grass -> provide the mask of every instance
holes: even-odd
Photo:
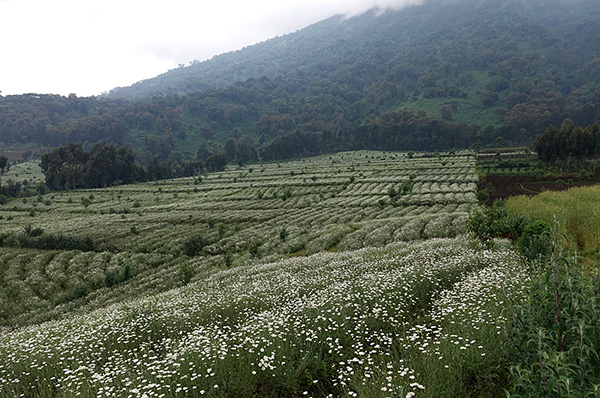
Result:
[[[558,224],[558,231],[566,237],[565,249],[584,251],[594,250],[600,243],[600,208],[597,203],[600,196],[600,186],[574,188],[560,192],[545,192],[533,197],[522,196],[509,198],[505,205],[509,210],[522,215],[530,220],[542,220],[552,225],[554,216]]]
[[[415,99],[409,99],[400,104],[399,107],[413,112],[424,110],[429,117],[436,118],[442,118],[441,111],[441,106],[451,106],[454,100],[459,104],[453,113],[452,122],[475,124],[484,127],[490,126],[497,127],[502,124],[502,119],[495,114],[496,106],[486,108],[481,101],[477,92],[484,84],[489,77],[487,72],[475,71],[468,73],[473,79],[462,86],[468,96],[465,98],[426,98],[422,95]]]

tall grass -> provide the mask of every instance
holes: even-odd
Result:
[[[530,220],[542,220],[552,225],[554,215],[558,222],[558,231],[566,237],[565,249],[577,250],[581,251],[593,248],[600,245],[600,186],[574,188],[560,192],[545,192],[533,197],[520,196],[510,198],[506,201],[505,205],[508,210],[524,216]]]

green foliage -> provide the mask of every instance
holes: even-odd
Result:
[[[509,198],[506,202],[506,206],[511,212],[519,214],[529,220],[541,220],[551,225],[555,216],[558,223],[558,232],[566,238],[566,242],[563,242],[566,249],[583,251],[597,246],[600,241],[600,208],[598,208],[598,199],[600,195],[600,186],[590,186],[588,187],[579,187],[559,192],[553,192],[547,191],[533,197],[522,196]]]
[[[62,296],[58,300],[58,304],[61,304],[70,302],[86,296],[89,294],[90,290],[88,286],[85,282],[80,282],[68,291]]]
[[[600,346],[600,311],[600,289],[598,269],[590,270],[580,264],[574,259],[562,259],[554,264],[550,263],[543,271],[533,277],[524,300],[511,303],[505,311],[508,318],[508,339],[514,352],[511,372],[514,377],[514,383],[511,389],[510,397],[600,397],[600,358],[598,350]]]
[[[29,237],[35,237],[43,235],[44,232],[42,228],[36,227],[34,228],[30,223],[23,228],[23,232]]]
[[[122,268],[118,269],[114,269],[106,272],[104,279],[104,285],[109,288],[117,284],[124,282],[128,280],[132,277],[132,270],[130,265],[126,263]]]
[[[83,197],[85,198],[81,198],[81,202],[83,206],[87,209],[92,202],[89,198]]]
[[[468,231],[474,235],[484,246],[489,247],[493,246],[493,239],[502,237],[514,240],[521,236],[524,226],[524,220],[515,214],[506,210],[503,202],[497,201],[490,207],[482,207],[472,212],[467,221],[467,225]]]
[[[233,264],[233,255],[230,251],[226,251],[223,255],[223,262],[225,267],[230,269]]]
[[[390,187],[388,190],[388,196],[389,196],[391,201],[394,202],[396,199],[398,195],[398,193],[394,187]]]
[[[45,176],[45,183],[49,188],[58,190],[82,188],[95,188],[132,183],[136,181],[157,180],[175,177],[192,176],[203,170],[203,163],[199,161],[192,161],[180,163],[160,162],[156,156],[152,158],[145,168],[135,162],[135,156],[132,151],[123,146],[118,148],[114,145],[106,145],[96,144],[91,151],[84,151],[82,143],[76,144],[70,143],[65,146],[55,148],[51,151],[42,155],[40,166]],[[93,195],[81,199],[82,204],[87,208],[91,203]]]
[[[261,252],[260,247],[265,243],[261,240],[256,240],[251,243],[248,248],[248,252],[254,257],[261,257]]]
[[[35,228],[30,231],[26,230],[23,234],[9,234],[2,242],[4,246],[19,248],[29,248],[45,250],[77,250],[87,252],[92,252],[106,249],[97,245],[94,239],[87,237],[68,236],[61,234],[45,234],[40,228]]]
[[[185,255],[192,257],[197,255],[201,253],[204,247],[210,244],[210,241],[202,235],[194,235],[185,239],[183,245],[183,250]]]
[[[412,174],[409,176],[409,180],[404,181],[401,186],[400,190],[403,195],[405,195],[411,192],[413,188],[414,184],[414,181],[416,177],[416,176]]]
[[[520,252],[531,262],[535,261],[541,263],[545,263],[549,260],[552,253],[552,231],[550,226],[546,223],[542,221],[533,221],[525,226],[521,235],[516,241],[516,245]]]
[[[188,262],[183,262],[179,267],[178,276],[182,284],[184,285],[188,284],[196,273],[196,271],[192,264]]]
[[[281,229],[279,233],[279,237],[282,242],[285,242],[289,234],[289,232],[285,227]]]
[[[539,157],[543,162],[550,163],[559,162],[564,165],[568,173],[575,166],[581,168],[588,162],[597,158],[600,153],[600,125],[595,123],[584,128],[576,127],[570,119],[559,131],[553,125],[546,129],[544,133],[537,137],[534,145]]]

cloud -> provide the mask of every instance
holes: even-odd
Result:
[[[50,92],[64,94],[75,92],[79,95],[90,95],[152,77],[195,59],[201,60],[300,29],[335,14],[354,16],[375,7],[380,10],[401,8],[407,5],[418,4],[423,0],[256,0],[251,2],[244,0],[201,1],[189,0],[0,0],[0,38],[0,53],[3,57],[0,67],[0,88],[5,94],[27,92]]]

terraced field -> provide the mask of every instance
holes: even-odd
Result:
[[[407,154],[378,152],[356,152],[339,154],[278,164],[255,165],[200,177],[71,192],[55,192],[33,198],[12,201],[1,207],[1,231],[20,233],[25,227],[40,228],[46,233],[91,238],[109,250],[98,252],[66,252],[28,249],[0,248],[2,293],[0,297],[0,324],[7,326],[24,324],[50,319],[80,307],[101,307],[119,300],[126,291],[129,297],[170,289],[181,284],[182,266],[186,269],[191,280],[200,279],[217,267],[234,266],[291,256],[302,256],[324,251],[352,250],[364,247],[380,247],[390,243],[437,237],[452,237],[461,232],[461,224],[475,203],[477,181],[473,156],[467,153],[409,158]],[[184,255],[186,242],[193,237],[200,237],[202,248],[192,256]],[[106,278],[127,272],[127,279],[107,287]]]
[[[477,178],[471,153],[428,155],[362,151],[336,154],[278,164],[260,164],[192,178],[70,192],[54,192],[37,197],[9,202],[1,207],[0,229],[15,235],[87,238],[95,244],[89,251],[18,248],[7,243],[0,250],[0,367],[0,396],[122,397],[207,396],[219,397],[344,396],[387,397],[469,393],[443,383],[446,377],[461,377],[490,361],[498,347],[486,343],[502,323],[497,286],[519,295],[523,279],[520,257],[503,245],[483,252],[464,236],[463,222],[476,203]]]

